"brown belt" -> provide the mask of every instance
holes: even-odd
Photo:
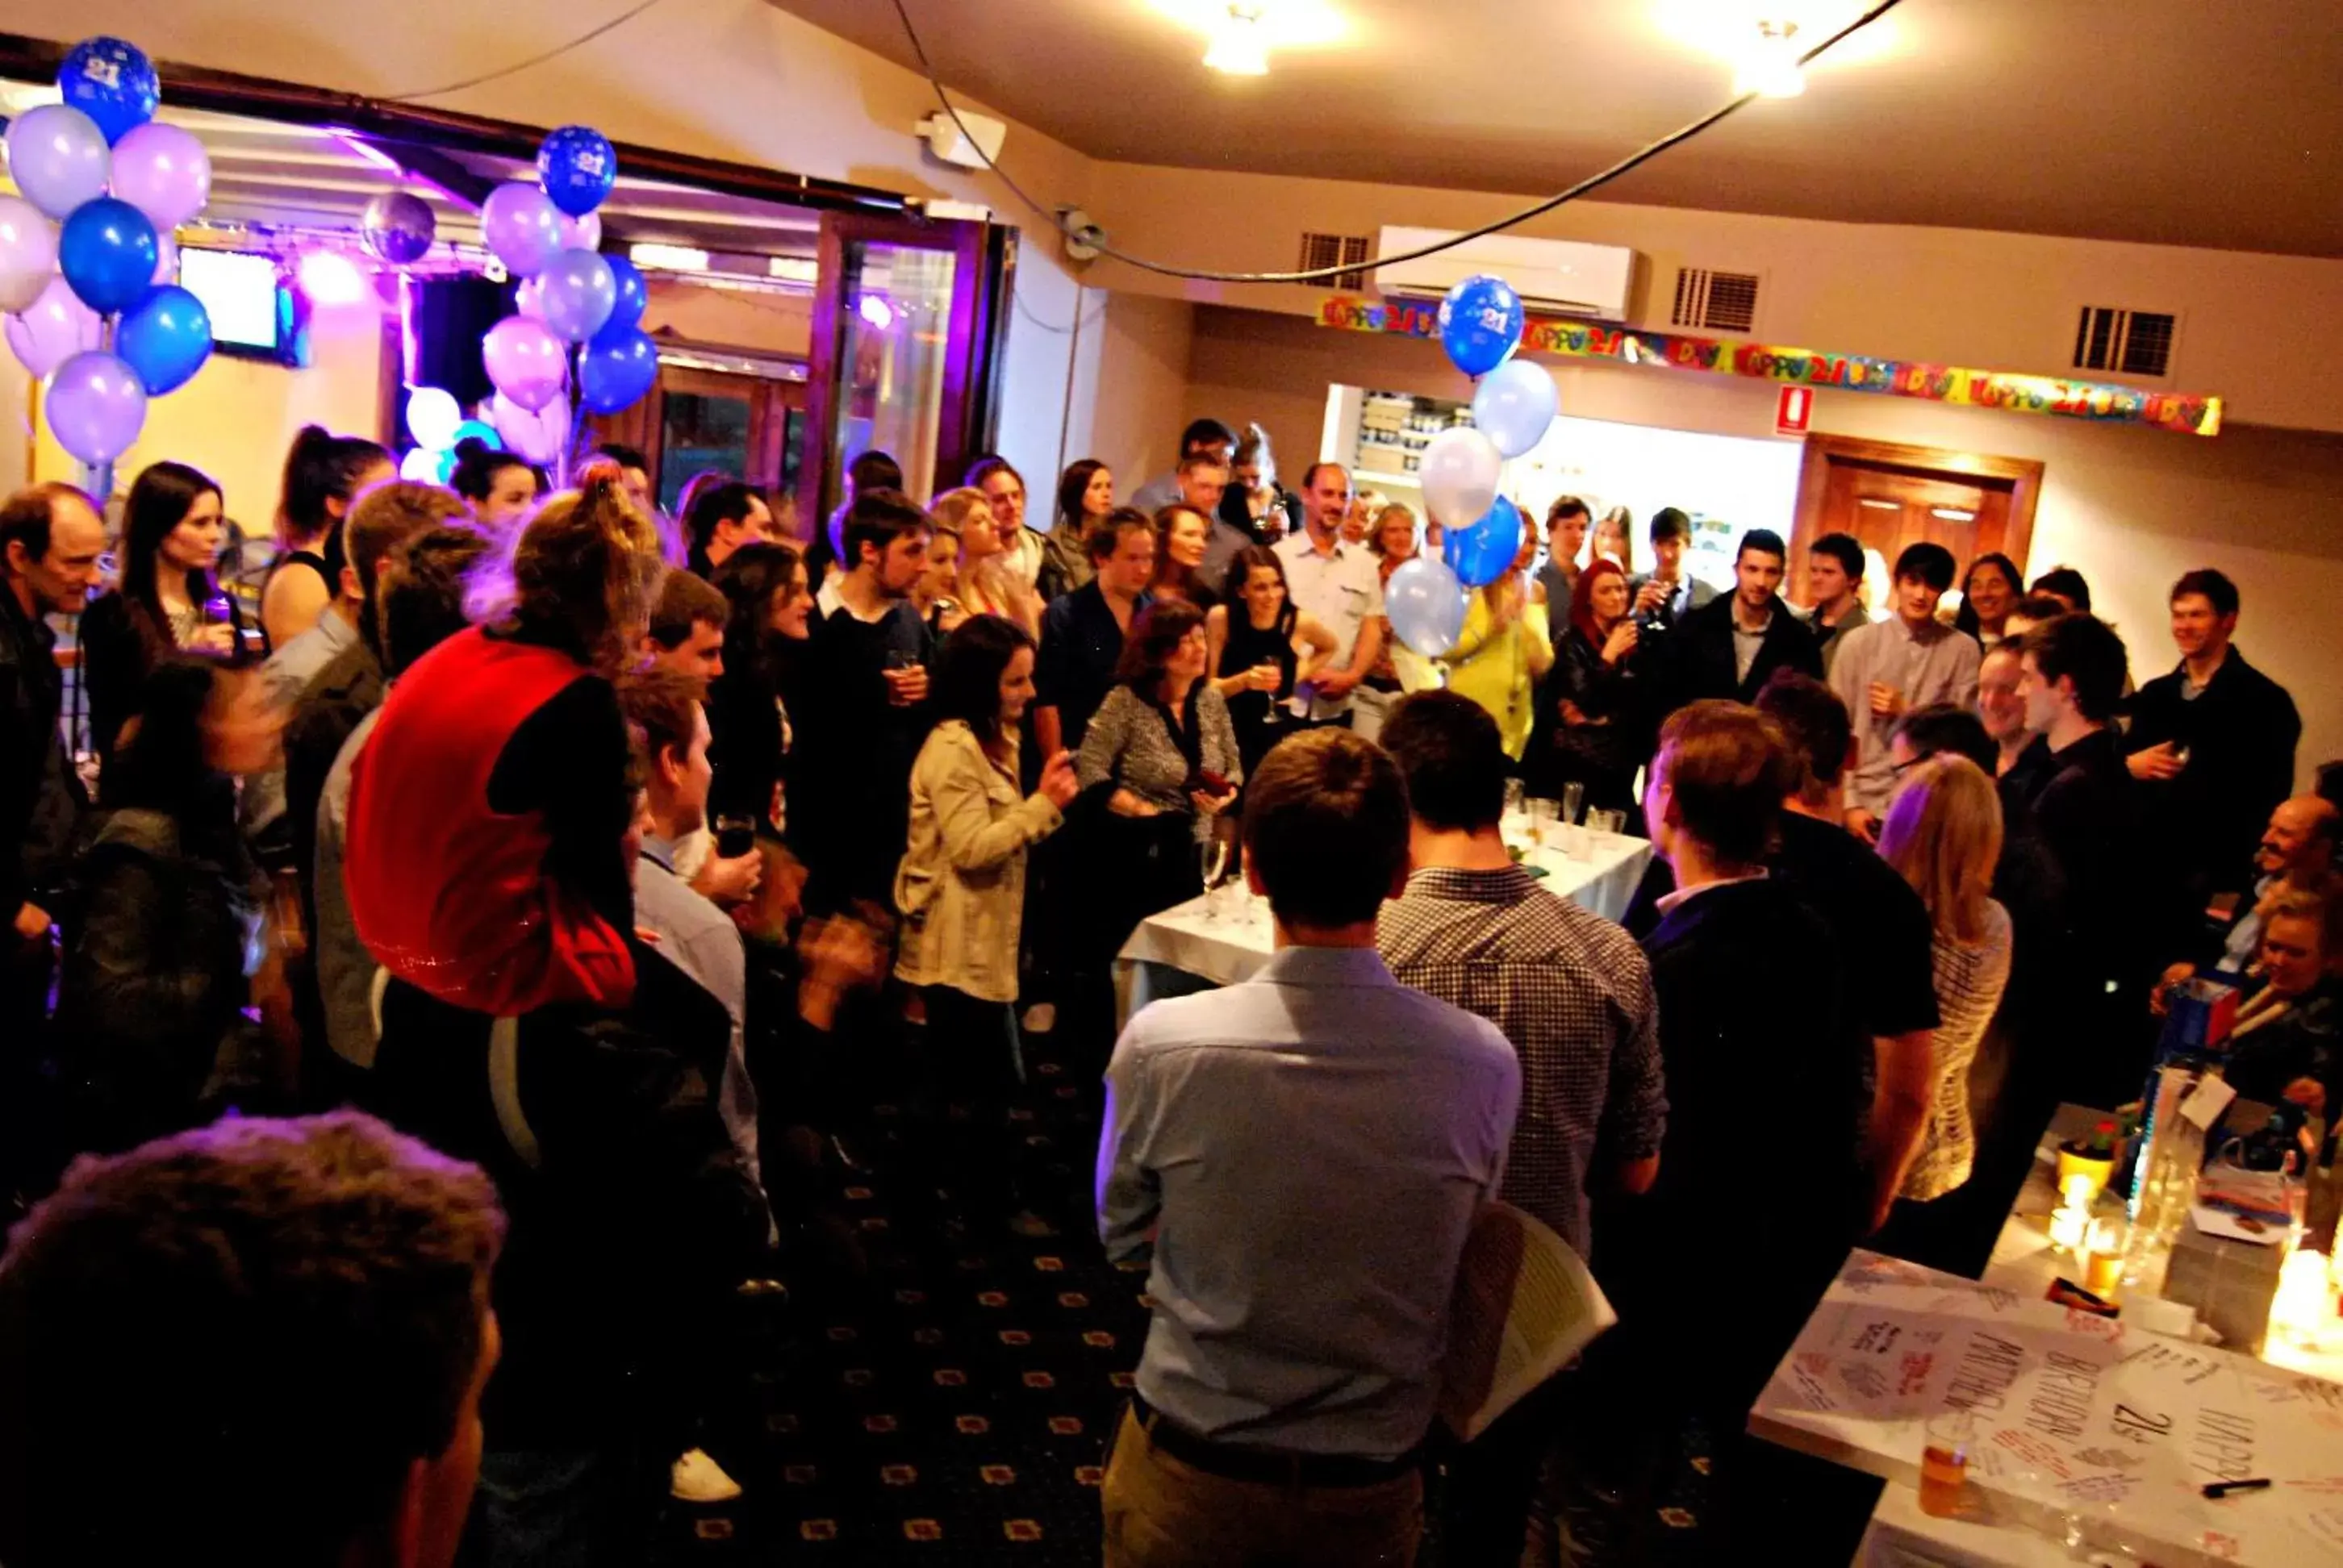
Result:
[[[1162,1415],[1134,1392],[1131,1398],[1131,1413],[1154,1446],[1192,1467],[1226,1479],[1288,1487],[1356,1488],[1382,1484],[1416,1469],[1421,1460],[1420,1445],[1392,1460],[1349,1455],[1308,1453],[1223,1442],[1192,1432]]]

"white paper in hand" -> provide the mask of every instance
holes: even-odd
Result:
[[[1457,1436],[1469,1442],[1525,1395],[1559,1372],[1618,1319],[1585,1264],[1562,1237],[1530,1214],[1503,1202],[1492,1202],[1477,1216],[1462,1254],[1452,1303],[1449,1342],[1442,1371],[1440,1415]]]

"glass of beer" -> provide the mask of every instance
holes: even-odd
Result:
[[[1949,1410],[1928,1418],[1925,1423],[1919,1488],[1919,1503],[1924,1512],[1936,1517],[1953,1517],[1959,1513],[1966,1475],[1967,1454],[1975,1433],[1975,1419],[1966,1409]]]

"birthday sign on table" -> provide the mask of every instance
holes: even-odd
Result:
[[[2023,413],[2131,424],[2207,437],[2219,434],[2224,400],[2214,395],[2152,391],[2122,385],[1704,337],[1533,315],[1526,321],[1519,345],[1521,352],[1596,358]],[[1318,317],[1321,327],[1421,337],[1437,337],[1436,306],[1395,299],[1384,301],[1333,297],[1322,301]]]
[[[2343,1565],[2343,1385],[2286,1372],[2236,1354],[2157,1335],[1857,1250],[1771,1380],[1750,1418],[1758,1436],[1895,1480],[1916,1473],[1927,1418],[1958,1407],[1976,1419],[1966,1475],[2005,1517],[2078,1518],[2095,1541],[2120,1542],[2163,1568],[2185,1564]],[[2201,1489],[2211,1483],[2266,1478],[2270,1487],[2208,1501]]]

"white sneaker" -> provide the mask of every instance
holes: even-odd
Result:
[[[676,1499],[695,1504],[720,1503],[739,1498],[743,1490],[711,1456],[696,1447],[674,1461],[670,1472],[670,1495]]]
[[[1056,1021],[1056,1012],[1053,1003],[1039,1002],[1029,1007],[1021,1019],[1021,1028],[1026,1033],[1045,1034],[1053,1031]]]

